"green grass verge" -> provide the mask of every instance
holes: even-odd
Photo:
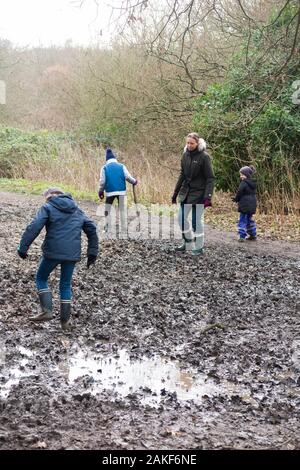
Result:
[[[34,181],[32,180],[20,179],[0,178],[0,191],[4,191],[17,193],[38,195],[41,196],[44,190],[50,187],[58,187],[62,188],[66,192],[71,193],[75,200],[88,201],[99,202],[97,191],[93,192],[86,190],[79,190],[72,186],[65,184],[58,183],[54,181]],[[133,200],[132,191],[128,189],[127,194],[128,205],[130,206],[134,204]],[[150,206],[150,203],[144,200],[139,198],[138,203],[147,207]],[[169,211],[165,211],[167,212],[162,215],[167,215]]]
[[[44,190],[50,187],[61,187],[64,191],[72,194],[75,199],[92,201],[97,202],[98,198],[97,192],[92,192],[84,190],[80,190],[68,185],[62,184],[56,182],[34,181],[23,179],[16,179],[0,178],[0,190],[10,192],[28,194],[39,195],[41,196]]]

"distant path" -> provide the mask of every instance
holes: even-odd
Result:
[[[271,255],[286,258],[291,258],[299,261],[300,268],[300,242],[290,242],[279,240],[271,240],[260,236],[257,242],[246,242],[241,246],[237,241],[237,234],[233,232],[226,232],[206,225],[205,234],[205,243],[209,246],[220,244],[231,245],[233,249],[238,250],[242,252],[261,255]],[[0,212],[2,207],[10,206],[19,208],[23,206],[25,211],[29,209],[34,211],[44,200],[42,196],[26,195],[18,193],[0,192]],[[87,201],[80,201],[80,206],[93,218],[98,222],[97,210],[99,206],[95,203]],[[159,223],[159,217],[154,215],[153,219]],[[179,236],[179,232],[176,226],[175,237]]]

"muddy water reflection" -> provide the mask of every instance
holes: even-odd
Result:
[[[152,404],[159,403],[162,397],[175,392],[178,400],[199,400],[205,395],[212,395],[220,393],[217,386],[205,376],[196,375],[191,372],[181,370],[178,363],[156,356],[152,358],[143,357],[141,360],[132,360],[126,350],[119,350],[117,355],[110,357],[103,357],[83,351],[80,351],[69,359],[68,381],[72,383],[80,377],[88,375],[92,378],[90,388],[91,392],[95,394],[104,389],[109,390],[114,390],[119,396],[124,397],[137,392],[142,394],[139,398],[143,404]]]
[[[6,354],[6,350],[4,346],[0,344],[0,367],[3,364],[5,364]]]
[[[291,357],[294,367],[299,370],[300,368],[300,337],[298,337],[294,339],[292,343],[292,347],[291,349],[292,355]]]
[[[17,346],[16,355],[21,355],[22,359],[18,361],[18,367],[15,367],[8,370],[5,369],[5,361],[6,357],[4,348],[0,349],[0,365],[3,365],[3,370],[1,374],[0,394],[0,398],[7,398],[10,393],[12,386],[18,384],[21,378],[30,375],[30,372],[25,370],[26,365],[28,364],[29,358],[33,355],[32,351],[21,346]]]

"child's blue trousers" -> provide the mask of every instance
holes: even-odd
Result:
[[[256,236],[256,223],[254,219],[253,221],[253,214],[240,213],[240,215],[238,223],[238,231],[240,238],[246,238],[247,234],[251,236]]]
[[[54,269],[60,264],[61,268],[59,290],[60,288],[60,296],[61,300],[71,300],[72,294],[71,284],[72,280],[73,273],[75,266],[76,262],[70,261],[64,261],[52,259],[46,259],[43,257],[39,266],[36,276],[36,285],[38,290],[44,289],[48,289],[48,280],[49,276]]]

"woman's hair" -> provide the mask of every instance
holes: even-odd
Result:
[[[192,138],[197,143],[197,147],[199,151],[205,151],[207,146],[205,140],[202,138],[200,138],[199,134],[195,132],[194,132],[187,134],[187,138]],[[184,148],[184,153],[187,149],[187,144]]]
[[[200,137],[198,134],[199,133],[194,132],[192,132],[188,134],[187,137],[187,138],[191,138],[195,140],[198,144]]]

